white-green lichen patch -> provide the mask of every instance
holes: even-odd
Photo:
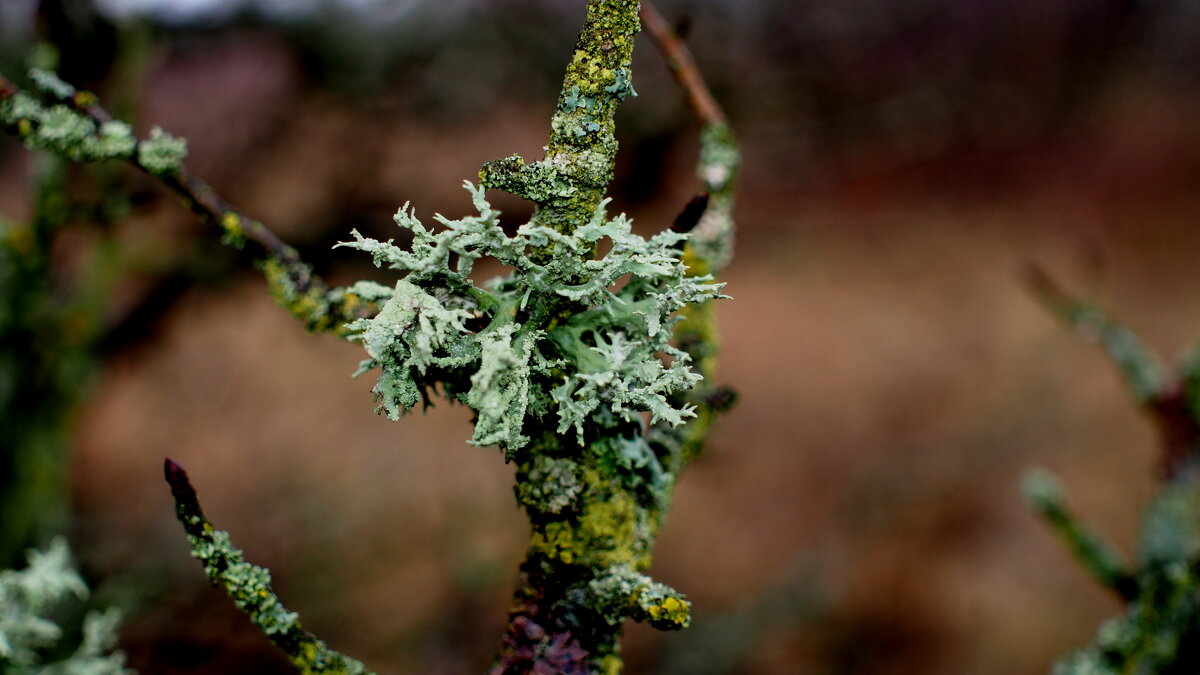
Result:
[[[160,176],[178,173],[187,154],[186,139],[175,137],[158,127],[154,127],[151,131],[148,138],[138,145],[138,164],[152,174]]]

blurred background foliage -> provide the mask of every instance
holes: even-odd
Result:
[[[1140,512],[1154,493],[1155,437],[1100,354],[1080,345],[1022,289],[1022,265],[1034,260],[1097,297],[1163,353],[1176,353],[1200,335],[1200,125],[1200,5],[1186,0],[916,0],[663,0],[659,6],[678,22],[746,146],[739,249],[720,310],[726,344],[720,376],[743,396],[684,480],[658,547],[654,576],[690,594],[698,610],[692,630],[666,636],[633,625],[626,647],[630,673],[1040,673],[1120,607],[1082,574],[1020,500],[1016,479],[1028,465],[1048,466],[1063,478],[1075,507],[1130,552]],[[58,506],[6,508],[4,518],[62,513],[45,530],[66,527],[99,599],[128,607],[121,643],[141,673],[287,673],[287,663],[205,582],[180,535],[158,469],[166,453],[189,467],[211,517],[275,572],[280,592],[329,643],[388,673],[478,672],[497,644],[526,533],[510,491],[511,471],[495,453],[466,446],[467,414],[443,406],[393,425],[371,414],[369,382],[350,379],[360,350],[330,338],[307,336],[269,300],[259,276],[147,179],[115,167],[56,167],[0,137],[0,206],[5,232],[44,232],[36,287],[11,257],[0,262],[0,389],[6,457],[32,429],[58,463],[42,496]],[[459,184],[496,156],[539,156],[563,64],[584,11],[576,0],[49,0],[0,2],[0,71],[16,79],[32,59],[55,57],[64,79],[97,91],[115,114],[189,138],[192,167],[246,212],[263,219],[337,283],[378,273],[329,248],[355,227],[370,237],[398,237],[390,214],[410,199],[421,216],[469,210]],[[665,226],[694,190],[695,126],[656,52],[644,41],[634,63],[637,92],[617,118],[622,149],[613,202],[647,232]],[[497,196],[509,223],[524,222],[528,206]],[[75,206],[45,203],[48,184]]]

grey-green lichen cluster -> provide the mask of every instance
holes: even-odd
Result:
[[[735,192],[741,168],[741,158],[737,143],[732,131],[725,122],[707,124],[701,131],[699,160],[697,166],[697,175],[708,192],[709,205],[692,231],[687,260],[702,274],[709,273],[716,274],[726,266],[732,258],[735,227],[732,215]]]
[[[177,174],[187,153],[185,140],[174,137],[157,127],[152,129],[148,138],[139,142],[128,123],[116,120],[108,120],[100,123],[76,109],[93,98],[88,92],[79,92],[50,72],[33,68],[29,74],[30,79],[43,95],[56,102],[48,105],[23,91],[0,97],[0,126],[14,130],[29,148],[48,150],[73,161],[88,162],[111,160],[130,160],[153,175],[163,177]]]
[[[46,105],[22,91],[0,102],[0,123],[15,128],[27,147],[52,151],[74,161],[82,162],[129,158],[135,150],[137,143],[128,124],[118,121],[110,121],[98,126],[91,119],[63,104]]]
[[[150,173],[157,176],[166,176],[178,173],[187,154],[187,148],[185,139],[175,137],[156,126],[151,129],[148,139],[139,142],[137,152],[137,164]]]
[[[112,609],[103,612],[89,611],[84,618],[81,643],[63,657],[48,660],[47,654],[62,652],[63,631],[49,616],[56,607],[73,597],[80,601],[88,596],[88,587],[71,565],[67,543],[62,538],[54,540],[46,552],[30,551],[26,569],[0,571],[0,672],[15,675],[133,675],[134,671],[124,668],[125,658],[121,652],[113,650],[120,613]]]
[[[648,238],[634,234],[627,218],[607,215],[605,195],[617,150],[612,116],[620,102],[633,92],[629,68],[634,36],[638,31],[638,3],[627,0],[589,0],[586,22],[565,77],[543,160],[527,164],[519,155],[490,162],[481,169],[479,187],[468,184],[478,215],[455,220],[434,216],[442,227],[434,232],[418,221],[406,204],[395,222],[413,234],[409,249],[359,236],[343,245],[373,254],[376,264],[402,272],[394,287],[371,285],[368,290],[383,304],[378,314],[346,326],[369,354],[360,371],[378,367],[381,375],[374,389],[381,411],[394,418],[437,394],[470,407],[477,414],[472,444],[500,446],[517,466],[515,494],[528,515],[532,529],[521,589],[493,673],[517,673],[546,668],[584,672],[614,672],[620,668],[617,639],[624,621],[631,618],[665,629],[686,627],[691,606],[682,595],[643,575],[679,471],[696,453],[723,398],[700,384],[714,368],[715,325],[711,304],[723,287],[711,277],[730,259],[733,228],[731,213],[739,161],[734,139],[723,124],[705,129],[700,174],[710,199],[694,235],[673,227]],[[486,188],[504,190],[533,202],[534,216],[509,236],[485,196]],[[489,256],[509,270],[505,276],[478,285],[472,275],[476,260]]]
[[[680,256],[687,235],[667,230],[647,239],[635,234],[625,216],[606,218],[603,201],[586,224],[567,234],[531,222],[506,236],[482,189],[467,184],[480,215],[451,220],[436,215],[443,228],[436,232],[419,223],[407,206],[396,214],[397,224],[413,233],[411,250],[360,236],[339,245],[372,253],[376,263],[405,273],[393,288],[360,282],[356,292],[384,302],[378,315],[348,325],[369,355],[362,368],[382,371],[375,390],[382,411],[394,419],[426,399],[427,391],[441,383],[444,396],[470,406],[478,414],[472,444],[500,446],[511,454],[530,442],[525,430],[546,422],[582,445],[589,439],[588,429],[611,426],[614,421],[639,422],[642,413],[676,426],[695,413],[690,406],[675,407],[671,395],[691,388],[700,378],[689,366],[689,356],[670,344],[673,314],[686,305],[719,297],[721,286],[707,276],[689,276]],[[478,287],[470,276],[474,261],[488,255],[514,271]],[[604,239],[612,246],[605,256],[593,259],[587,255]],[[532,252],[545,252],[540,262]]]

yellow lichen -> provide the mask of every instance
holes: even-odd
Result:
[[[618,675],[621,671],[623,667],[623,660],[618,656],[610,654],[603,657],[600,664],[600,672],[604,675]]]
[[[549,523],[533,533],[531,540],[531,550],[567,564],[578,564],[601,568],[624,564],[640,568],[649,564],[649,558],[638,535],[638,508],[631,495],[621,490],[602,496],[593,496],[586,499],[582,513],[575,519],[562,520]]]
[[[668,621],[682,627],[686,626],[690,621],[690,609],[689,604],[675,597],[667,597],[662,602],[648,608],[648,613],[652,621],[659,622]]]
[[[75,104],[81,107],[88,107],[96,105],[98,102],[96,95],[88,91],[80,91],[75,94],[74,99]]]

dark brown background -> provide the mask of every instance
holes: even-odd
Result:
[[[687,593],[697,608],[693,630],[666,636],[632,625],[626,647],[630,673],[1040,673],[1120,608],[1078,569],[1022,503],[1016,486],[1023,470],[1044,465],[1061,474],[1075,507],[1128,551],[1152,486],[1156,439],[1100,353],[1053,320],[1021,286],[1023,264],[1037,260],[1072,288],[1095,294],[1168,356],[1200,337],[1200,145],[1196,13],[1188,4],[1085,0],[710,2],[663,2],[668,15],[690,17],[690,42],[745,144],[745,176],[737,214],[741,232],[720,315],[725,343],[719,378],[739,390],[742,402],[716,429],[708,453],[685,474],[657,549],[653,575]],[[482,671],[499,636],[526,530],[511,493],[511,471],[495,450],[468,447],[469,414],[445,405],[394,424],[371,413],[370,377],[351,379],[361,348],[304,332],[273,303],[246,261],[194,243],[213,239],[171,199],[130,175],[141,197],[120,235],[135,250],[216,256],[220,273],[186,284],[137,340],[107,360],[78,419],[74,447],[75,547],[105,593],[137,604],[122,629],[123,646],[142,673],[285,673],[289,667],[203,578],[189,555],[159,471],[164,454],[188,467],[211,519],[275,574],[277,589],[315,632],[384,673],[461,673]],[[537,157],[582,2],[416,3],[393,24],[369,19],[370,30],[335,15],[281,22],[257,13],[156,27],[137,117],[189,138],[193,166],[227,196],[305,250],[336,281],[374,275],[361,255],[328,247],[355,227],[372,236],[396,236],[389,214],[410,199],[421,217],[462,214],[471,206],[460,186],[485,161],[517,152]],[[623,154],[613,202],[648,232],[664,226],[694,190],[695,128],[656,54],[643,41],[634,69],[638,93],[619,114]],[[7,140],[0,145],[0,214],[26,216],[28,155]],[[66,76],[99,81],[104,70],[66,47]],[[154,275],[134,274],[113,303],[116,311],[154,287]],[[15,53],[29,34],[11,26],[6,46]],[[515,224],[527,207],[497,196]]]

